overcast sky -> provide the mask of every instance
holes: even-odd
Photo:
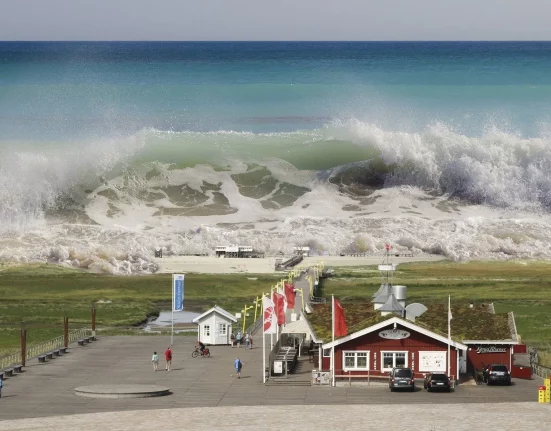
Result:
[[[193,0],[0,0],[0,40],[551,40],[551,0]]]

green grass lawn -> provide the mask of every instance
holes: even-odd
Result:
[[[163,310],[171,310],[171,274],[144,276],[112,276],[92,274],[55,265],[33,265],[0,267],[0,351],[10,351],[18,348],[21,321],[28,322],[28,343],[53,338],[62,334],[63,316],[69,316],[71,329],[90,324],[91,316],[90,306],[93,301],[104,301],[96,306],[97,311],[96,318],[98,328],[112,328],[110,332],[126,332],[129,327],[134,326]],[[216,304],[233,313],[242,310],[245,304],[251,305],[254,299],[275,284],[282,277],[274,275],[253,275],[249,274],[217,275],[185,274],[185,308],[192,311],[205,311]]]
[[[62,316],[69,316],[71,328],[90,324],[90,305],[92,301],[112,301],[97,305],[97,328],[111,328],[110,332],[124,332],[162,310],[170,309],[171,295],[171,274],[144,276],[113,276],[92,274],[55,265],[41,264],[20,266],[0,266],[0,351],[13,350],[18,347],[20,322],[25,321],[29,324],[28,336],[31,343],[61,335]],[[544,262],[482,262],[464,263],[437,262],[427,263],[401,264],[393,283],[408,285],[408,303],[445,304],[450,294],[453,304],[470,302],[493,302],[498,313],[511,311],[515,313],[517,328],[523,342],[540,347],[547,364],[551,365],[551,264]],[[232,312],[237,312],[271,287],[282,275],[230,274],[226,275],[185,274],[185,309],[200,311],[208,309],[216,304]],[[335,277],[324,281],[324,295],[329,297],[333,293],[344,304],[358,300],[366,302],[379,287],[381,279],[376,267],[335,267]]]

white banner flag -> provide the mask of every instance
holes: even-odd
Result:
[[[275,334],[277,326],[277,319],[274,302],[268,297],[263,297],[263,328],[264,334]]]

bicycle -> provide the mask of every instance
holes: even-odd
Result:
[[[210,357],[210,351],[208,347],[205,347],[204,352],[200,352],[202,351],[198,348],[194,348],[196,349],[192,352],[192,358],[195,358],[199,356]]]

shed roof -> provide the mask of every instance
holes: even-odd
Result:
[[[390,294],[387,300],[384,305],[380,307],[377,311],[396,312],[401,312],[405,310],[405,308],[400,304],[398,302],[394,294]]]
[[[213,313],[217,313],[221,315],[231,321],[235,323],[237,322],[237,318],[233,315],[220,307],[219,307],[215,305],[214,307],[205,312],[199,316],[193,319],[192,323],[198,323],[202,320],[207,316]]]
[[[393,293],[392,290],[392,286],[388,284],[384,284],[380,287],[378,295],[371,301],[374,303],[380,303],[384,304],[388,299],[389,296]]]

